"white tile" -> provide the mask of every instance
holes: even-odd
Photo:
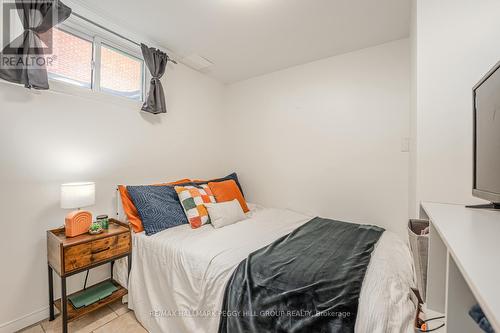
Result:
[[[136,319],[134,314],[131,310],[125,314],[111,321],[105,325],[94,331],[94,333],[148,333],[139,323]]]
[[[118,300],[108,305],[118,316],[120,316],[128,312],[129,311],[128,306],[128,304],[124,304],[121,300]]]
[[[106,306],[100,309],[90,313],[69,323],[68,328],[68,332],[81,333],[89,333],[114,319],[118,317],[110,308]],[[59,316],[53,321],[48,321],[48,319],[42,322],[41,324],[46,333],[60,333],[62,328],[62,323],[61,316]]]
[[[44,331],[41,326],[42,325],[38,324],[24,329],[20,331],[17,332],[19,333],[44,333]]]

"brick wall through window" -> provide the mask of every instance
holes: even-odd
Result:
[[[87,40],[55,28],[52,36],[54,61],[47,69],[52,78],[57,79],[90,88],[92,83],[92,75],[93,43]],[[130,56],[104,44],[101,44],[100,75],[100,86],[102,91],[135,99],[141,99],[143,86],[143,64],[142,60]]]
[[[92,42],[86,40],[70,34],[58,29],[53,29],[52,39],[54,60],[51,66],[47,67],[48,72],[64,78],[76,81],[90,88],[92,72],[91,66],[93,47]]]
[[[124,54],[102,44],[101,51],[101,87],[104,88],[116,91],[121,91],[127,93],[140,92],[142,89],[142,61],[131,57]]]

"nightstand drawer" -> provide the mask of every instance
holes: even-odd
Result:
[[[68,247],[64,249],[64,269],[65,273],[80,269],[93,264],[130,252],[130,232],[117,235],[80,244]]]

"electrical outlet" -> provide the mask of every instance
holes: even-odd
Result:
[[[410,138],[406,137],[403,137],[401,141],[401,152],[409,152],[410,150]]]

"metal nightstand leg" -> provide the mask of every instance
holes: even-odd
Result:
[[[67,333],[68,331],[67,307],[67,303],[66,284],[66,278],[64,277],[62,278],[61,279],[61,301],[62,329],[63,333]]]
[[[132,255],[131,253],[127,256],[128,262],[128,275],[130,278],[130,274],[132,262]]]
[[[53,270],[51,266],[49,264],[48,266],[48,272],[49,292],[49,320],[52,321],[55,319],[54,310],[54,304],[53,285]]]

